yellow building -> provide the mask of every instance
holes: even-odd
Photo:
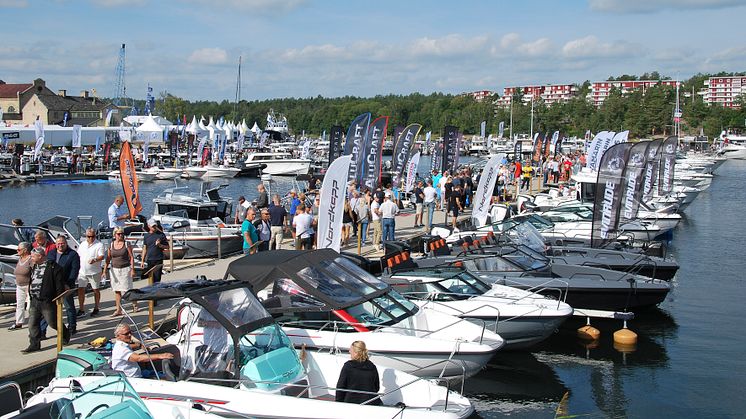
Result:
[[[22,114],[22,109],[33,94],[55,94],[46,87],[44,80],[40,79],[35,79],[33,83],[13,84],[8,84],[0,79],[0,107],[3,113],[2,120],[11,123],[21,123],[23,119]]]

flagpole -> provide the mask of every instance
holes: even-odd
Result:
[[[530,128],[530,138],[533,138],[533,133],[534,113],[534,108],[533,93],[531,96],[531,109]]]

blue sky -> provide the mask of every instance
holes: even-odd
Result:
[[[242,99],[292,97],[427,93],[435,92],[456,93],[481,89],[501,91],[503,87],[523,84],[566,83],[601,80],[611,75],[636,74],[656,70],[668,76],[686,78],[698,72],[746,71],[746,27],[740,22],[746,14],[746,0],[574,0],[458,1],[386,0],[374,2],[321,0],[0,0],[2,18],[0,50],[0,80],[18,84],[41,76],[50,88],[74,92],[95,88],[99,96],[112,96],[119,44],[127,43],[127,94],[143,99],[148,81],[156,92],[166,91],[187,99],[234,100],[238,57],[243,56]]]

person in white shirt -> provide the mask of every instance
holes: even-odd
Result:
[[[306,210],[305,204],[300,204],[297,209],[296,215],[293,219],[293,226],[295,227],[296,237],[296,250],[311,250],[313,245],[313,216],[309,213]]]
[[[446,204],[445,184],[446,184],[449,176],[449,172],[445,171],[443,175],[440,179],[437,186],[440,191],[441,202],[440,203],[440,208],[444,210],[445,211],[447,211]]]
[[[108,209],[107,213],[110,228],[121,227],[125,227],[125,222],[129,217],[129,211],[127,207],[123,207],[124,199],[123,195],[117,195],[112,205]]]
[[[386,191],[384,201],[380,208],[381,221],[383,230],[383,240],[386,241],[391,240],[391,241],[395,240],[395,217],[399,210],[397,205],[392,200],[392,192]]]
[[[372,242],[376,250],[376,251],[380,251],[380,245],[382,237],[382,231],[381,216],[379,199],[377,194],[373,194],[372,197],[373,200],[371,204],[371,217],[373,228],[373,237]]]
[[[112,369],[122,372],[126,377],[143,377],[143,373],[138,363],[144,362],[157,361],[165,359],[174,359],[173,353],[149,353],[138,354],[134,352],[142,347],[142,344],[133,341],[131,331],[129,325],[125,324],[119,324],[115,330],[115,342],[112,350],[111,365]]]
[[[433,215],[435,210],[435,206],[437,197],[437,190],[433,187],[431,179],[427,179],[427,186],[423,189],[424,199],[424,206],[427,208],[428,216],[427,215],[428,222],[426,226],[426,231],[430,231],[432,227],[433,219]]]
[[[86,240],[80,243],[77,252],[80,259],[80,269],[78,275],[78,296],[79,308],[77,314],[78,318],[86,315],[85,306],[85,297],[87,285],[90,284],[94,294],[94,308],[91,313],[91,317],[99,313],[100,297],[100,290],[102,271],[102,262],[104,258],[104,248],[102,243],[96,239],[95,229],[89,228],[85,232],[85,236]]]

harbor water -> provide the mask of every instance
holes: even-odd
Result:
[[[685,211],[686,218],[676,229],[668,250],[682,265],[675,279],[675,288],[657,310],[639,314],[628,326],[640,335],[637,347],[633,352],[621,352],[613,347],[611,334],[622,326],[618,321],[599,324],[603,334],[598,346],[588,347],[576,338],[574,328],[565,328],[531,352],[500,353],[489,363],[489,367],[465,383],[466,394],[474,404],[480,417],[591,417],[743,417],[746,410],[746,376],[746,358],[742,354],[746,344],[742,316],[746,292],[744,277],[746,242],[741,235],[746,228],[743,210],[746,206],[746,161],[729,161],[719,168],[710,188],[702,193]],[[82,183],[40,183],[6,187],[0,191],[0,222],[9,223],[12,218],[20,217],[28,224],[35,224],[55,215],[92,215],[97,222],[103,220],[114,196],[121,192],[121,184],[114,180]],[[244,194],[249,200],[255,198],[258,180],[253,177],[214,181],[229,184],[220,194],[234,198]],[[145,215],[151,215],[153,207],[152,199],[170,184],[166,182],[142,183],[140,189]],[[277,180],[275,192],[283,193],[294,186],[289,180]],[[198,191],[201,181],[190,180],[179,182]]]

